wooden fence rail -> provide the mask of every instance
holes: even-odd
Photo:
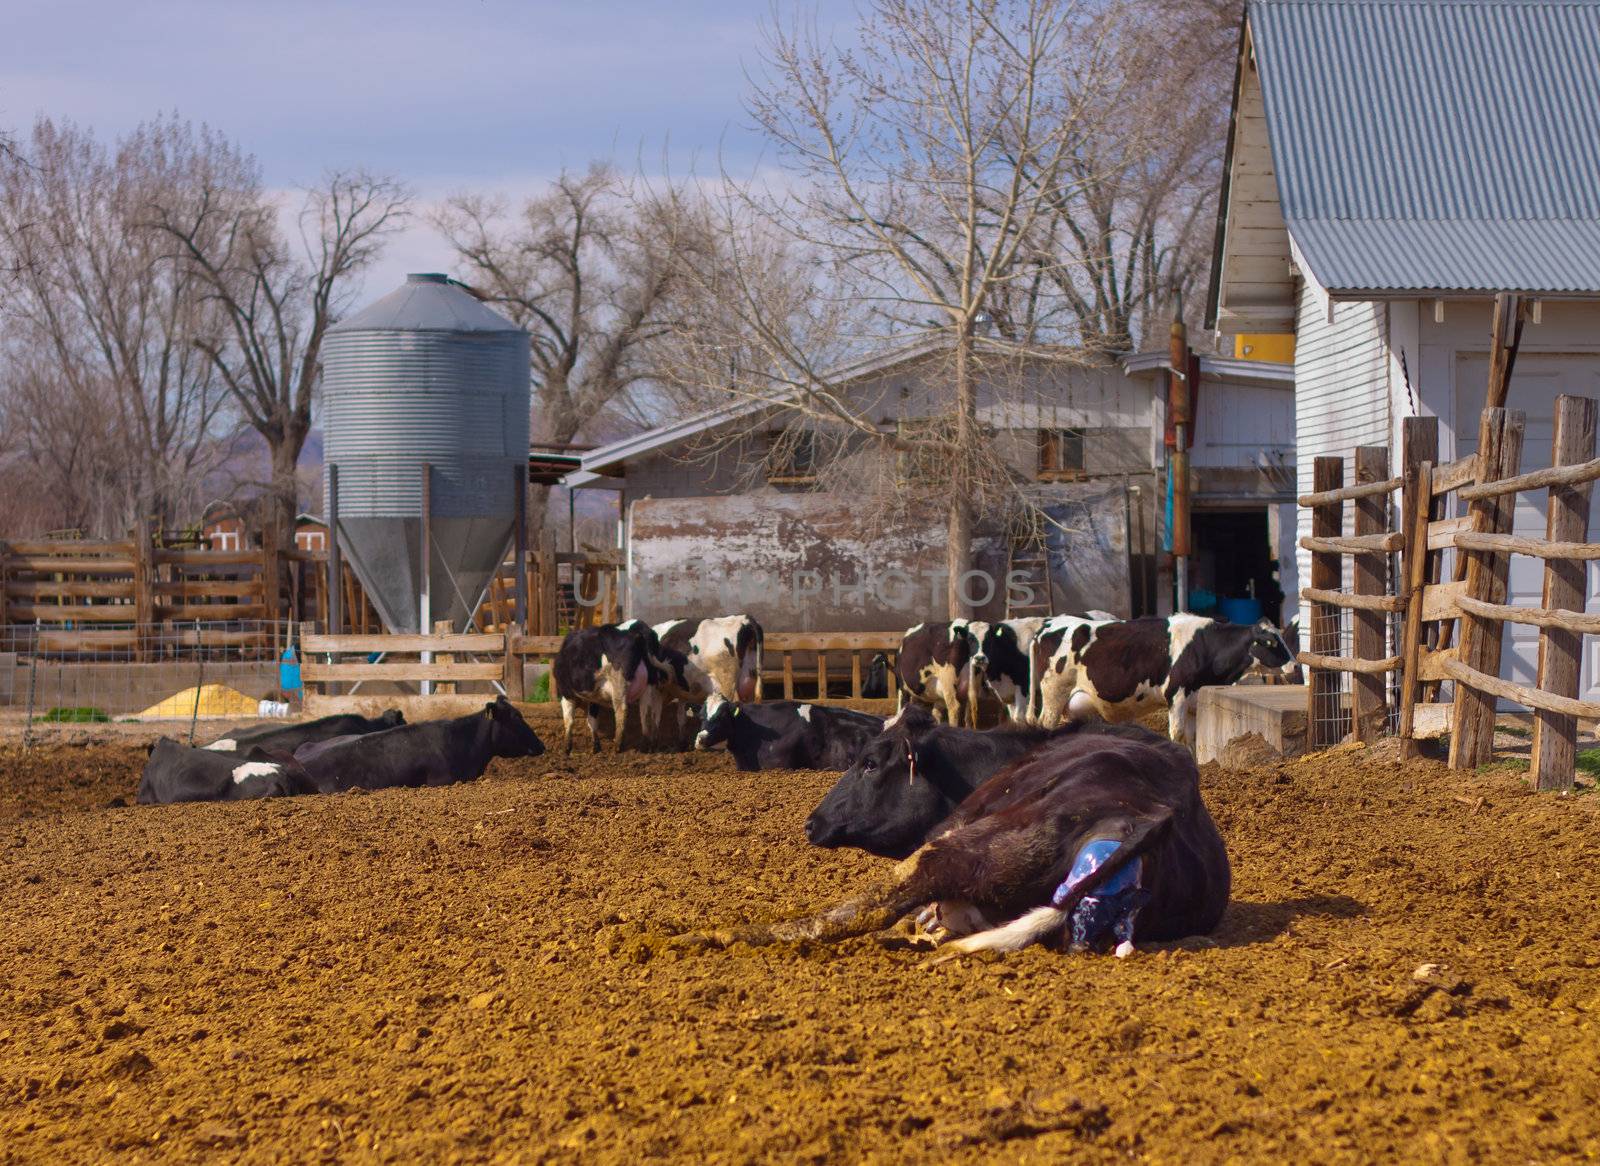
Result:
[[[1313,510],[1313,535],[1300,544],[1313,552],[1311,586],[1301,592],[1311,607],[1311,648],[1299,658],[1311,669],[1309,698],[1315,724],[1338,700],[1338,673],[1352,674],[1353,731],[1362,739],[1370,737],[1369,715],[1384,709],[1383,676],[1400,669],[1397,728],[1407,754],[1415,755],[1418,738],[1448,724],[1452,767],[1472,769],[1492,759],[1497,701],[1519,703],[1535,714],[1531,770],[1540,789],[1569,789],[1573,783],[1578,719],[1600,719],[1600,703],[1578,699],[1583,635],[1600,635],[1600,613],[1587,613],[1586,562],[1600,560],[1600,544],[1587,541],[1593,483],[1600,478],[1600,458],[1596,458],[1597,402],[1564,395],[1557,399],[1550,468],[1520,473],[1525,425],[1523,414],[1497,407],[1483,410],[1475,453],[1439,464],[1439,430],[1434,418],[1407,418],[1403,425],[1402,474],[1392,479],[1378,449],[1357,450],[1357,484],[1346,488],[1340,459],[1317,459],[1314,491],[1300,499]],[[1507,624],[1539,629],[1537,681],[1529,686],[1501,677],[1502,645]],[[1542,599],[1539,607],[1508,603],[1511,559],[1520,554],[1543,564]],[[1535,490],[1547,490],[1546,535],[1542,540],[1513,533],[1517,496]],[[1404,552],[1395,595],[1382,594],[1381,553],[1397,546]],[[1339,655],[1333,613],[1349,609],[1355,628],[1353,653]],[[1381,621],[1390,614],[1403,615],[1397,654],[1385,655]],[[1398,530],[1388,532],[1385,514],[1396,482],[1400,493]],[[1355,555],[1352,592],[1342,588],[1340,555]],[[1342,508],[1347,501],[1357,504],[1354,534],[1344,536]],[[1436,699],[1443,682],[1455,685],[1451,702]]]

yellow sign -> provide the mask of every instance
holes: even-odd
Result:
[[[1235,357],[1240,359],[1290,364],[1294,363],[1295,337],[1293,333],[1274,334],[1236,334],[1235,339]]]

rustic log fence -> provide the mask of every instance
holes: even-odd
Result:
[[[1419,740],[1448,726],[1450,766],[1473,769],[1492,760],[1497,701],[1523,705],[1535,714],[1531,768],[1539,789],[1568,789],[1573,785],[1578,719],[1600,719],[1600,702],[1578,700],[1583,635],[1600,635],[1600,615],[1586,613],[1585,562],[1600,559],[1600,544],[1587,541],[1592,484],[1600,475],[1596,454],[1597,402],[1586,397],[1557,398],[1550,469],[1520,473],[1525,424],[1522,413],[1495,407],[1482,411],[1476,452],[1441,465],[1437,419],[1418,417],[1403,422],[1402,474],[1390,478],[1384,450],[1357,450],[1355,485],[1343,486],[1340,459],[1317,459],[1313,492],[1299,501],[1313,510],[1313,535],[1300,541],[1313,555],[1311,585],[1301,593],[1311,608],[1312,642],[1300,658],[1310,671],[1309,700],[1313,726],[1342,700],[1338,678],[1353,675],[1349,733],[1368,741],[1391,723],[1406,755],[1416,755]],[[1519,684],[1501,676],[1503,635],[1507,624],[1540,629],[1536,685]],[[1540,607],[1508,603],[1512,556],[1537,557],[1545,566]],[[1546,536],[1541,540],[1513,534],[1517,495],[1547,490]],[[1317,630],[1331,612],[1351,611],[1356,629],[1349,655]],[[1401,618],[1396,647],[1386,647],[1372,623],[1389,615]],[[1403,550],[1399,579],[1389,595],[1380,556]],[[1357,504],[1355,537],[1342,536],[1342,507]],[[1341,555],[1356,557],[1351,589],[1343,589]],[[1382,677],[1400,673],[1392,698],[1380,704]],[[1399,492],[1397,530],[1387,529],[1395,492]],[[1445,682],[1454,688],[1450,701],[1439,700]],[[1324,735],[1313,748],[1334,743]]]

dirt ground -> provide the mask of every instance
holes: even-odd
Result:
[[[808,848],[799,827],[832,775],[777,772],[741,776],[722,755],[549,758],[496,766],[476,785],[255,803],[129,808],[144,750],[116,743],[0,752],[0,1162],[177,1161],[1061,1161],[1549,1161],[1594,1159],[1600,1145],[1600,796],[1536,797],[1504,771],[1464,778],[1427,763],[1404,767],[1352,750],[1247,770],[1206,769],[1206,792],[1235,860],[1235,900],[1218,935],[1117,960],[1029,952],[927,969],[922,954],[873,937],[838,946],[681,954],[664,943],[673,932],[803,911],[837,899],[880,860]]]

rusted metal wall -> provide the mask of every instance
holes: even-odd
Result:
[[[945,511],[937,502],[906,504],[897,515],[875,522],[858,501],[826,493],[764,494],[639,500],[629,506],[627,614],[650,621],[727,612],[750,612],[768,629],[787,631],[871,631],[904,628],[919,622],[946,619]],[[1000,584],[1006,571],[1002,540],[990,533],[975,541],[977,564]],[[1003,591],[998,588],[982,612],[993,619],[1003,615]],[[982,580],[973,580],[968,592],[976,600],[984,595]]]

